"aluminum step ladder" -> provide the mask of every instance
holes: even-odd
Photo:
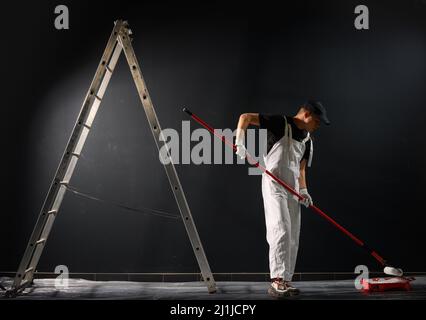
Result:
[[[13,297],[20,293],[27,287],[32,285],[35,271],[56,217],[59,211],[62,201],[88,135],[118,60],[123,50],[127,60],[140,98],[143,106],[158,150],[162,147],[166,148],[165,142],[160,140],[161,128],[132,46],[132,33],[127,22],[122,20],[117,20],[114,27],[93,80],[84,101],[58,168],[47,195],[15,277],[12,287],[6,291],[6,296]],[[216,285],[185,196],[173,163],[170,160],[168,164],[163,164],[189,238],[202,274],[202,278],[210,293],[215,293]]]

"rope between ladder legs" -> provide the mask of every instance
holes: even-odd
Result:
[[[178,220],[181,219],[180,215],[173,214],[168,212],[156,209],[147,208],[141,207],[143,208],[135,208],[124,205],[123,204],[98,198],[83,192],[82,192],[75,188],[70,186],[65,186],[68,190],[77,195],[91,200],[100,202],[112,205],[128,211],[151,215],[159,217]]]

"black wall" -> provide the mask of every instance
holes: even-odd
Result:
[[[1,173],[2,207],[1,214],[0,271],[16,270],[84,98],[115,20],[121,18],[128,20],[134,33],[133,43],[162,127],[180,129],[182,120],[189,120],[180,109],[187,106],[217,128],[235,128],[239,115],[244,112],[294,113],[307,97],[318,97],[327,108],[333,125],[317,131],[313,164],[308,173],[309,190],[316,204],[393,262],[408,271],[426,271],[426,249],[424,196],[426,149],[423,130],[426,114],[426,95],[424,91],[426,76],[426,1],[362,1],[370,10],[370,31],[357,31],[353,25],[356,1],[299,1],[279,7],[273,2],[245,3],[211,2],[207,4],[121,1],[116,5],[103,1],[42,1],[1,5],[3,38],[1,54],[2,94],[1,112],[2,162]],[[132,213],[68,193],[39,266],[39,271],[52,271],[56,265],[66,264],[72,272],[194,272],[198,270],[182,222]],[[118,65],[72,181],[72,185],[95,196],[137,207],[147,207],[178,212],[126,63],[122,56]],[[214,272],[268,272],[267,246],[259,176],[248,176],[246,165],[178,165],[177,169],[212,268]],[[357,264],[366,264],[378,270],[373,259],[315,214],[303,208],[301,241],[297,271],[353,271]],[[54,7],[64,3],[70,8],[70,30],[60,32],[53,27]],[[200,127],[192,122],[191,129]]]

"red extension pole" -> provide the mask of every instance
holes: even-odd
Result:
[[[383,266],[387,265],[385,260],[375,251],[371,249],[362,241],[330,217],[320,209],[314,205],[310,205],[309,207],[339,230],[349,237],[356,243],[364,249],[372,256]],[[252,165],[258,168],[278,183],[295,196],[300,200],[304,198],[298,193],[290,186],[282,180],[273,174],[260,164],[247,153],[247,159],[253,161],[247,161]],[[182,110],[187,113],[193,119],[204,127],[213,134],[220,139],[229,147],[236,151],[237,147],[233,143],[228,140],[222,135],[218,134],[213,128],[200,118],[194,114],[186,108]]]

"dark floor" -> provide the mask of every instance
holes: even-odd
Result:
[[[254,300],[272,299],[267,294],[268,282],[217,282],[218,292],[210,295],[202,282],[183,282],[179,283],[161,282],[100,281],[92,281],[80,279],[69,279],[68,289],[55,289],[55,279],[36,279],[32,288],[26,289],[24,293],[15,299],[130,299],[207,300]],[[365,294],[358,291],[354,286],[353,280],[315,281],[298,281],[293,283],[301,290],[301,295],[290,299],[308,299],[312,300],[323,299],[370,299],[374,300],[389,299],[403,300],[412,299],[426,299],[426,276],[421,276],[412,282],[412,291],[407,291]],[[12,282],[12,278],[1,278],[1,283],[8,288]],[[3,298],[2,290],[0,294]]]

